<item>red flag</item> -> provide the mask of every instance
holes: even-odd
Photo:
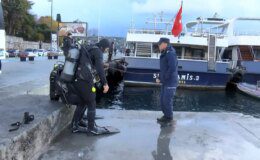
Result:
[[[176,17],[174,23],[172,30],[172,34],[176,37],[178,37],[182,31],[182,4],[181,7],[178,12]]]

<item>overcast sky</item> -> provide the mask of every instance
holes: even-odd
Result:
[[[181,0],[53,0],[55,18],[57,13],[60,13],[63,21],[69,22],[77,19],[88,22],[90,28],[98,28],[98,17],[100,17],[100,31],[101,35],[116,36],[125,36],[127,30],[131,24],[131,19],[133,19],[136,27],[142,28],[146,27],[145,22],[146,18],[148,17],[152,18],[154,14],[160,13],[162,10],[169,19],[173,18],[177,12],[181,4]],[[183,21],[186,22],[201,16],[204,17],[212,17],[216,11],[221,18],[248,17],[260,17],[260,0],[184,0],[183,7]],[[47,0],[30,0],[35,3],[31,12],[39,16],[50,15],[51,11],[50,6],[50,2]]]

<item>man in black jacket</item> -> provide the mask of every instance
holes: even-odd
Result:
[[[162,111],[164,115],[160,118],[157,119],[158,122],[169,122],[173,120],[173,98],[175,94],[177,86],[178,86],[178,61],[175,49],[170,45],[170,40],[167,38],[161,38],[158,43],[160,52],[161,52],[160,61],[160,74],[159,79],[156,80],[157,83],[161,83],[162,84],[161,88],[160,103]]]
[[[95,125],[96,105],[96,90],[94,82],[95,77],[91,70],[95,69],[98,76],[103,87],[103,93],[107,93],[109,89],[104,70],[103,55],[104,52],[108,51],[110,43],[107,39],[103,39],[94,46],[86,48],[85,47],[80,50],[81,54],[79,62],[79,66],[76,75],[76,79],[74,85],[76,91],[81,100],[82,101],[78,104],[73,117],[72,124],[72,129],[73,133],[80,132],[91,133],[95,134],[98,133],[100,128]],[[86,124],[83,120],[83,118],[86,108],[88,108],[87,114],[87,118],[88,122]]]
[[[66,37],[64,37],[63,42],[63,49],[65,57],[67,56],[69,51],[73,44],[73,42],[72,35],[69,31]]]

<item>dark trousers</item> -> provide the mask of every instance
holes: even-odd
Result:
[[[77,106],[77,107],[74,113],[73,120],[74,123],[77,123],[81,121],[87,108],[88,108],[87,114],[88,122],[88,127],[90,128],[94,127],[95,122],[96,106],[96,93],[92,91],[92,87],[95,85],[93,83],[85,82],[87,81],[78,80],[74,82],[74,86],[78,96],[80,97],[81,101]]]
[[[2,68],[2,63],[0,58],[0,72]]]
[[[163,113],[165,117],[170,118],[174,117],[173,116],[173,99],[176,91],[176,87],[170,87],[162,85],[161,89],[160,102],[161,108]]]

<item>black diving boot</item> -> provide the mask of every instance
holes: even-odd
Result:
[[[79,125],[79,123],[73,122],[72,127],[72,133],[88,133],[88,128],[83,126]]]
[[[88,133],[92,135],[99,135],[106,134],[108,132],[104,127],[100,127],[98,126],[94,123],[89,123],[88,126]]]
[[[86,127],[87,129],[88,125],[88,122],[86,120],[82,119],[79,123],[79,126]]]
[[[157,118],[157,122],[162,123],[168,123],[173,121],[173,118],[170,118],[163,116],[161,118]]]

